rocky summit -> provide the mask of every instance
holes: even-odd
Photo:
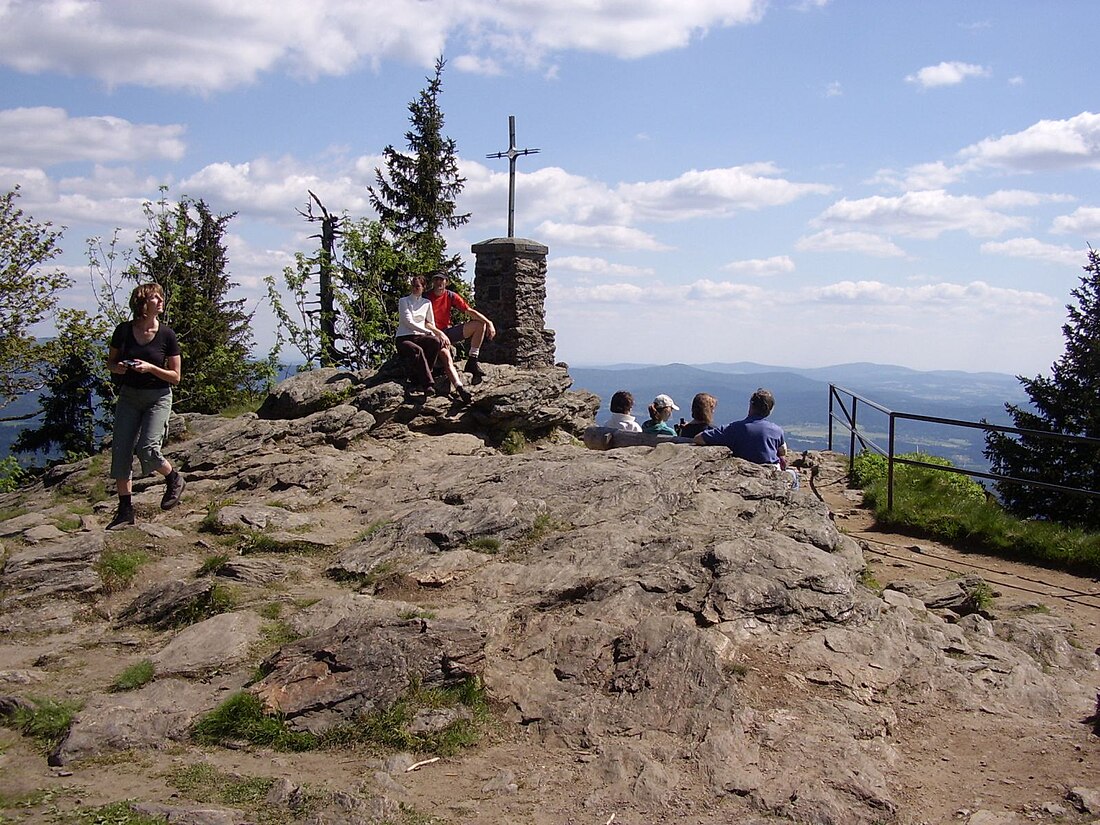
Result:
[[[125,801],[154,821],[189,823],[747,823],[1088,822],[1100,817],[1100,749],[1095,732],[1099,658],[1056,612],[998,609],[980,578],[881,584],[867,577],[863,548],[839,530],[811,482],[794,491],[773,470],[731,458],[726,450],[672,442],[593,451],[581,442],[600,401],[572,389],[564,365],[534,371],[490,364],[469,406],[445,397],[411,398],[393,375],[317,370],[283,381],[256,413],[235,418],[177,416],[168,455],[189,482],[179,509],[159,511],[160,479],[136,479],[137,527],[105,534],[114,505],[104,456],[53,468],[42,482],[2,497],[4,557],[0,586],[0,818],[21,821]],[[20,724],[48,699],[76,708],[70,725],[49,739]],[[210,733],[228,708],[256,708],[270,738]],[[806,456],[805,479],[837,469],[835,456]],[[148,673],[131,687],[119,677],[140,664]],[[394,723],[386,739],[368,739],[384,719]],[[1015,766],[1010,774],[980,776],[991,765]],[[444,732],[465,731],[458,745],[444,745]],[[253,795],[218,792],[248,785]],[[139,560],[128,575],[116,561]],[[469,693],[478,701],[440,701]]]

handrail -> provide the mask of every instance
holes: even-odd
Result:
[[[1069,435],[1015,427],[895,411],[863,397],[848,388],[829,383],[829,408],[828,449],[833,450],[834,420],[849,432],[849,474],[854,470],[855,444],[858,439],[862,450],[870,449],[887,458],[887,510],[893,510],[894,464],[905,464],[995,481],[1005,481],[1029,486],[1100,497],[1099,491],[1010,476],[935,464],[899,457],[895,451],[896,421],[900,419],[982,430],[986,432],[999,432],[1087,445],[1100,446],[1100,438]],[[867,406],[887,416],[889,420],[888,443],[885,448],[877,444],[866,432],[859,429],[857,417],[859,403]],[[839,405],[844,420],[834,412],[834,401]],[[851,398],[850,411],[841,394]]]

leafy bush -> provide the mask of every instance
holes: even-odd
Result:
[[[17,488],[24,475],[24,471],[15,457],[10,455],[0,460],[0,493],[12,492]]]

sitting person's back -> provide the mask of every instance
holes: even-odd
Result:
[[[650,418],[641,425],[641,431],[652,434],[676,436],[676,432],[672,425],[668,423],[673,411],[680,409],[667,394],[659,394],[648,408]]]
[[[631,414],[634,400],[630,392],[623,390],[613,394],[610,404],[611,415],[600,426],[632,432],[642,432],[642,428]]]
[[[734,456],[754,463],[770,465],[783,469],[781,459],[787,452],[783,428],[767,419],[774,407],[774,397],[770,391],[760,388],[751,396],[747,417],[721,427],[708,428],[694,437],[695,444],[706,446],[726,446]],[[799,488],[799,477],[795,469],[785,471],[791,475],[793,488]]]
[[[692,404],[692,421],[678,428],[678,434],[683,437],[692,438],[707,429],[713,427],[713,415],[718,402],[715,397],[707,393],[698,393],[694,398]]]

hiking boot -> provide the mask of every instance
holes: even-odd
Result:
[[[160,505],[162,510],[168,510],[173,508],[179,503],[186,485],[186,481],[178,470],[174,470],[168,477],[166,481],[166,489]]]
[[[135,512],[132,503],[124,503],[120,502],[116,514],[111,522],[107,525],[106,529],[109,530],[123,529],[134,525],[136,521]]]
[[[461,400],[465,404],[469,404],[472,400],[472,395],[469,390],[462,386],[460,386],[455,388],[455,393]]]
[[[480,384],[483,379],[485,374],[480,368],[479,361],[477,356],[472,356],[467,359],[465,368],[465,372],[469,373],[473,377],[472,384]]]

